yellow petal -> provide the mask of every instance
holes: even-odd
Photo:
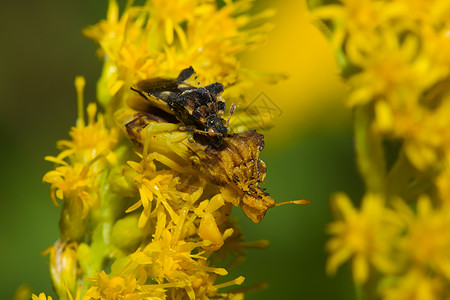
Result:
[[[362,284],[366,282],[368,276],[369,270],[368,262],[364,256],[360,254],[355,256],[353,260],[352,267],[353,276],[355,283],[360,284]]]
[[[219,249],[224,243],[222,236],[217,226],[216,222],[214,218],[210,213],[206,213],[202,219],[199,228],[198,233],[200,237],[204,240],[209,240],[212,244],[209,246],[204,246],[205,249],[214,251]]]

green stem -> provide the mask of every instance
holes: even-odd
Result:
[[[440,164],[425,171],[418,171],[409,161],[403,149],[401,149],[394,165],[389,171],[387,178],[387,194],[391,196],[399,196],[404,200],[408,202],[412,201],[416,201],[418,196],[423,193],[432,194],[434,193],[434,179],[440,171],[442,167]]]
[[[373,107],[371,104],[356,107],[354,111],[354,130],[357,164],[366,186],[366,192],[376,193],[381,194],[385,194],[385,188],[386,170],[384,154],[381,137],[374,132],[371,127],[374,116]]]
[[[363,299],[366,300],[380,300],[381,298],[377,290],[378,287],[382,276],[381,275],[380,273],[374,270],[372,271],[367,281],[362,288],[363,295]]]
[[[409,184],[407,183],[412,181],[413,175],[415,171],[407,159],[402,148],[399,153],[398,157],[388,174],[387,181],[387,191],[388,195],[405,197]]]
[[[104,172],[102,177],[101,190],[101,206],[96,210],[91,212],[91,219],[93,227],[91,238],[89,245],[86,244],[79,252],[80,258],[80,264],[83,270],[83,278],[95,277],[99,271],[103,269],[108,261],[111,251],[111,231],[114,223],[124,210],[123,197],[120,196],[111,192],[108,182],[108,178],[109,172]],[[92,280],[82,280],[82,296],[92,284]]]
[[[88,223],[88,219],[85,217],[83,217],[83,205],[81,200],[77,198],[73,199],[66,199],[63,204],[62,208],[59,222],[60,234],[60,238],[62,241],[69,242],[74,241],[78,242],[82,240],[85,234]]]
[[[361,285],[355,284],[354,285],[355,292],[356,298],[358,300],[365,300],[364,294],[363,291],[363,287]]]

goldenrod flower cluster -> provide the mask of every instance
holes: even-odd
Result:
[[[50,271],[57,296],[63,299],[243,299],[243,289],[225,292],[221,288],[241,284],[245,279],[240,275],[226,281],[220,277],[228,274],[226,260],[230,265],[229,252],[234,256],[244,256],[246,247],[265,247],[267,242],[244,243],[239,229],[230,218],[232,206],[240,204],[237,198],[232,201],[231,190],[217,186],[201,177],[191,166],[189,153],[199,151],[189,132],[179,130],[180,124],[149,122],[146,130],[138,131],[139,146],[129,140],[136,142],[125,126],[136,113],[127,107],[127,99],[135,95],[129,88],[139,80],[157,77],[176,77],[182,69],[193,66],[202,85],[217,82],[225,84],[224,99],[244,99],[244,88],[251,85],[252,72],[241,68],[237,55],[263,42],[270,24],[265,22],[272,12],[264,11],[256,15],[249,15],[251,0],[223,1],[220,6],[214,1],[195,0],[147,1],[142,5],[134,5],[132,1],[127,1],[121,13],[116,0],[109,0],[107,18],[84,30],[84,34],[99,44],[98,55],[104,62],[103,72],[97,86],[98,100],[106,113],[99,113],[95,103],[87,104],[87,121],[84,116],[83,78],[78,76],[75,82],[78,94],[79,115],[76,125],[69,131],[70,139],[58,142],[60,154],[45,158],[55,164],[55,169],[45,174],[43,181],[51,184],[50,197],[56,206],[62,205],[60,222],[60,239],[47,251],[50,255]],[[265,164],[255,159],[256,166],[265,174]],[[43,293],[32,299],[47,299]],[[244,130],[243,123],[237,123]]]
[[[248,12],[252,5],[252,1],[224,1],[224,5],[219,10],[216,1],[195,0],[183,1],[146,1],[143,6],[132,6],[133,1],[128,1],[124,10],[120,15],[117,1],[110,0],[106,19],[93,26],[86,28],[82,33],[100,44],[98,55],[104,59],[104,69],[98,85],[98,101],[114,109],[121,105],[116,102],[124,99],[117,94],[141,79],[153,78],[158,76],[175,78],[181,70],[190,66],[196,70],[199,82],[203,85],[219,82],[225,85],[224,96],[235,100],[241,98],[246,87],[250,86],[255,73],[241,67],[238,55],[264,42],[267,33],[273,26],[267,19],[273,15],[273,10],[266,10],[258,14],[250,16]]]
[[[341,264],[348,260],[352,261],[354,281],[373,299],[448,299],[450,292],[450,87],[450,2],[445,0],[421,1],[342,0],[316,7],[313,11],[314,17],[322,20],[326,32],[336,53],[343,77],[349,88],[348,105],[354,112],[354,130],[358,165],[366,186],[366,193],[358,210],[344,194],[337,195],[333,201],[337,219],[327,227],[331,237],[327,246],[329,252],[328,271],[333,274]]]

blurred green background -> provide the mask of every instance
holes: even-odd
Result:
[[[337,191],[344,191],[357,200],[363,192],[355,167],[350,117],[344,106],[344,87],[339,82],[331,50],[323,37],[309,21],[303,1],[257,1],[255,11],[274,5],[277,9],[276,26],[265,46],[243,58],[243,65],[257,70],[283,72],[289,75],[289,79],[275,86],[256,85],[250,93],[249,100],[263,91],[281,109],[282,115],[275,120],[277,126],[266,134],[266,147],[262,155],[268,167],[266,186],[271,195],[279,202],[297,199],[309,199],[312,203],[306,206],[287,205],[271,209],[261,224],[254,224],[237,209],[236,214],[247,240],[269,239],[271,245],[265,250],[249,250],[246,264],[233,271],[234,276],[245,275],[247,285],[268,281],[270,288],[249,294],[246,299],[355,299],[348,266],[341,269],[335,277],[330,278],[325,275],[326,254],[324,248],[326,239],[325,226],[331,219],[329,208],[329,195]],[[10,299],[19,285],[29,283],[35,293],[45,292],[53,296],[48,269],[48,258],[39,255],[58,238],[58,221],[59,209],[52,204],[48,195],[49,186],[41,182],[43,174],[52,168],[52,164],[44,161],[44,155],[57,155],[56,140],[68,138],[68,129],[76,123],[76,96],[73,83],[76,75],[85,75],[87,83],[85,94],[86,102],[95,101],[95,84],[100,74],[101,64],[95,55],[96,46],[81,35],[81,29],[105,16],[107,1],[47,1],[5,1],[0,12],[2,45],[0,51],[2,66],[0,73],[0,130],[2,166],[1,178],[0,237],[0,257],[2,269],[0,283],[1,299]]]

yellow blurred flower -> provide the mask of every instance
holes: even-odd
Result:
[[[421,269],[411,269],[408,273],[396,279],[394,285],[381,289],[382,299],[385,300],[426,300],[445,299],[443,293],[445,284],[444,282],[428,272]]]
[[[450,281],[450,207],[448,202],[437,208],[433,208],[430,198],[426,196],[422,196],[417,203],[417,213],[415,214],[411,208],[404,204],[398,203],[399,213],[399,217],[403,219],[406,224],[406,234],[399,242],[399,250],[403,253],[408,256],[411,261],[411,265],[422,269],[431,271],[435,274],[444,277]]]
[[[426,59],[426,55],[419,53],[419,42],[417,38],[413,36],[406,36],[404,40],[400,43],[396,32],[387,31],[377,34],[377,39],[373,46],[361,53],[357,51],[348,53],[348,57],[353,65],[362,70],[349,78],[349,83],[352,87],[348,101],[350,106],[359,105],[378,99],[384,99],[390,103],[394,109],[402,109],[407,110],[416,105],[421,92],[428,87],[428,85],[436,80],[436,76],[433,74],[429,64]]]
[[[447,142],[448,136],[443,129],[448,127],[445,116],[448,112],[447,82],[450,75],[450,65],[446,54],[450,48],[449,25],[445,18],[449,15],[449,5],[447,1],[383,1],[369,0],[361,1],[345,0],[341,4],[327,5],[318,8],[313,12],[314,16],[331,22],[331,40],[341,60],[341,66],[350,88],[348,103],[351,106],[374,106],[374,114],[371,126],[375,132],[389,138],[405,140],[405,152],[412,165],[423,171],[439,160],[442,149]]]
[[[373,45],[377,38],[377,27],[388,19],[392,14],[392,6],[384,1],[362,0],[363,1],[353,0],[342,0],[340,4],[332,4],[319,7],[314,10],[314,16],[321,19],[329,20],[332,22],[333,32],[331,39],[332,44],[336,50],[341,48],[345,45],[350,53],[357,51],[365,50]]]
[[[357,284],[363,283],[368,297],[379,295],[382,299],[447,299],[449,295],[450,263],[449,199],[450,113],[450,66],[448,53],[450,49],[450,3],[444,0],[424,1],[341,0],[317,8],[313,13],[316,17],[323,19],[328,28],[328,33],[342,69],[342,74],[349,88],[348,104],[354,111],[357,161],[368,191],[376,190],[380,196],[365,196],[360,211],[356,211],[348,198],[339,195],[335,204],[344,217],[330,224],[329,231],[333,235],[328,244],[330,255],[327,267],[332,274],[342,262],[353,257],[353,277]],[[378,272],[368,280],[368,264]],[[411,202],[403,202],[399,197]]]
[[[327,273],[334,274],[339,266],[349,259],[352,259],[352,268],[354,280],[358,284],[364,284],[368,277],[370,272],[370,267],[374,267],[379,270],[383,271],[395,269],[395,266],[389,260],[393,240],[398,230],[392,215],[384,205],[384,201],[380,196],[374,195],[367,195],[363,198],[361,208],[359,211],[353,206],[349,198],[344,194],[337,194],[333,199],[336,210],[340,218],[328,225],[327,232],[332,235],[327,243],[326,247],[330,255],[327,264]]]

